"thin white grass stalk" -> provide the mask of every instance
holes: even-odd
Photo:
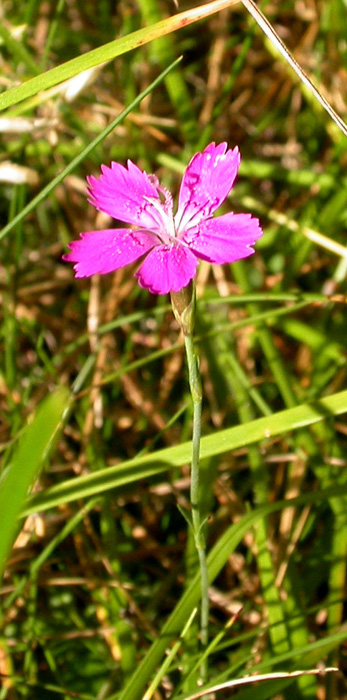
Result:
[[[277,680],[297,678],[302,676],[317,675],[322,677],[329,673],[336,673],[340,670],[336,667],[329,667],[324,669],[320,669],[300,670],[292,672],[277,672],[266,674],[256,675],[230,681],[204,689],[197,693],[184,698],[184,700],[199,700],[205,695],[207,691],[210,693],[214,692],[215,693],[228,688],[232,688],[257,683],[261,681]]]
[[[284,214],[273,209],[268,210],[259,205],[259,202],[252,197],[244,196],[239,201],[249,208],[263,213],[272,221],[293,231],[297,231],[316,244],[325,249],[337,255],[343,259],[347,259],[347,247],[337,242],[325,235],[308,227],[301,225]]]
[[[347,258],[347,247],[335,241],[327,236],[308,227],[302,226],[282,213],[271,210],[268,214],[269,218],[279,224],[284,225],[289,229],[294,231],[298,231],[308,239],[323,248],[345,259]]]
[[[303,83],[314,96],[345,136],[347,136],[347,125],[335,111],[328,101],[315,86],[289,51],[270,23],[261,11],[252,0],[241,0],[244,6],[253,17],[259,26],[295,72]]]
[[[347,259],[347,247],[344,246],[322,234],[311,229],[307,227],[299,227],[299,229],[305,237],[320,246],[341,257],[342,258]]]

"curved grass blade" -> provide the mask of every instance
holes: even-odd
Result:
[[[319,675],[323,672],[319,669],[312,669],[310,670],[299,670],[292,672],[276,672],[272,673],[248,676],[242,678],[236,679],[207,688],[204,689],[199,692],[184,699],[185,700],[198,700],[203,697],[207,690],[211,693],[230,688],[237,688],[241,686],[254,684],[263,681],[289,679],[294,679],[302,676],[311,675]],[[339,669],[335,667],[329,667],[324,669],[324,674],[329,673],[336,673]]]

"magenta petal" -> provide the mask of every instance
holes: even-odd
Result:
[[[126,229],[106,229],[108,230],[93,231],[81,234],[81,238],[68,244],[71,252],[63,256],[63,259],[69,262],[74,262],[75,275],[77,278],[88,277],[95,274],[105,274],[116,270],[136,260],[145,254],[155,246],[158,240],[155,235],[145,231]]]
[[[153,198],[159,201],[158,193],[148,174],[140,170],[135,164],[128,160],[127,168],[116,162],[111,162],[111,167],[101,166],[102,175],[98,178],[92,176],[87,178],[89,195],[89,200],[97,209],[106,213],[115,219],[144,228],[158,229],[158,212],[146,198]]]
[[[238,171],[240,160],[240,155],[237,147],[232,150],[227,150],[227,143],[222,143],[217,146],[212,142],[202,153],[197,153],[192,159],[186,169],[180,188],[178,210],[176,216],[176,224],[180,231],[194,226],[201,221],[211,216],[224,201],[231,189]]]
[[[230,213],[223,216],[217,217],[201,223],[194,231],[188,231],[184,237],[184,241],[188,244],[191,250],[199,257],[210,262],[219,264],[230,263],[250,255],[255,251],[251,247],[262,234],[262,230],[257,219],[248,214],[236,214]]]
[[[138,279],[140,286],[147,289],[154,294],[166,294],[172,291],[177,292],[187,285],[195,275],[198,262],[195,256],[185,247],[181,245],[176,245],[172,246],[161,245],[152,250],[146,257],[136,275]]]

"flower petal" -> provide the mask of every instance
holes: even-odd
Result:
[[[154,183],[155,179],[139,169],[132,161],[128,160],[127,167],[112,161],[110,168],[102,164],[100,177],[87,177],[89,197],[89,202],[94,205],[97,209],[106,213],[112,217],[126,223],[154,230],[158,229],[158,212],[146,198],[151,198],[160,201],[159,195]]]
[[[193,227],[203,220],[211,216],[214,212],[224,201],[231,189],[238,171],[240,160],[240,155],[237,147],[232,150],[227,150],[227,143],[222,143],[217,146],[213,142],[201,153],[197,153],[192,159],[188,165],[182,180],[179,196],[178,210],[175,218],[176,226],[182,234],[184,229]]]
[[[184,241],[188,244],[191,250],[199,257],[210,262],[219,264],[230,263],[249,256],[254,252],[252,246],[263,233],[258,220],[249,214],[236,214],[230,213],[225,215],[203,222],[193,231],[188,231],[184,237]]]
[[[135,276],[136,276],[141,287],[148,289],[151,292],[157,294],[166,294],[172,291],[179,291],[188,284],[195,275],[198,262],[195,256],[185,247],[181,245],[170,246],[162,245],[153,249],[146,257]]]
[[[105,274],[116,270],[138,259],[154,247],[158,241],[155,235],[146,231],[126,229],[106,229],[108,230],[93,231],[81,234],[81,238],[68,244],[71,252],[63,256],[64,261],[74,262],[75,276],[78,278],[87,277],[96,274]]]

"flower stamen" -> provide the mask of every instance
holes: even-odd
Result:
[[[163,240],[163,242],[170,242],[165,239],[172,239],[176,240],[176,230],[173,215],[173,205],[171,193],[165,188],[158,185],[157,189],[165,198],[164,202],[153,197],[144,196],[144,198],[156,211],[159,215],[159,218],[155,217],[158,223],[160,231],[156,232]]]

